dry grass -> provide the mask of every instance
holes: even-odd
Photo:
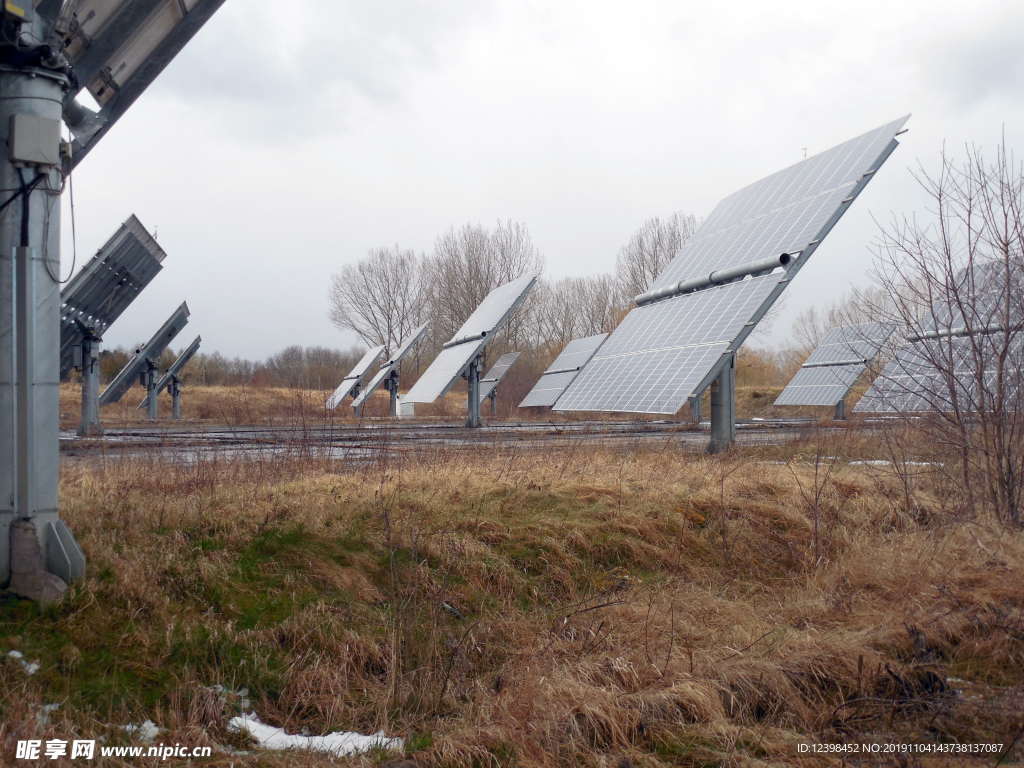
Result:
[[[89,577],[62,605],[41,611],[24,601],[0,601],[0,653],[16,647],[43,667],[31,678],[10,660],[0,660],[0,754],[12,755],[14,740],[28,736],[126,739],[114,724],[152,719],[169,730],[163,742],[244,746],[224,726],[242,704],[210,687],[247,688],[260,718],[296,732],[353,729],[403,735],[418,766],[641,766],[840,765],[838,759],[798,756],[795,745],[805,741],[1011,742],[1024,726],[1024,539],[984,520],[962,520],[949,488],[928,476],[917,478],[909,496],[900,477],[880,468],[820,463],[833,447],[808,451],[787,466],[749,453],[710,459],[663,450],[426,456],[406,465],[386,462],[350,469],[319,462],[209,462],[184,466],[133,461],[75,466],[64,472],[62,510],[90,557]],[[265,755],[248,762],[274,766],[295,764],[293,755]],[[38,722],[40,706],[60,702],[48,725]],[[387,757],[371,755],[340,763],[373,766]],[[222,752],[213,765],[245,763]],[[338,764],[310,755],[303,765]]]

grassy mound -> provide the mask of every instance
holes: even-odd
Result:
[[[1020,736],[1024,673],[1024,538],[993,523],[956,518],[950,488],[924,474],[909,488],[884,467],[773,461],[747,453],[711,459],[647,447],[627,454],[585,449],[553,454],[434,455],[414,461],[348,468],[314,462],[217,462],[181,465],[132,461],[70,468],[63,478],[62,511],[89,556],[89,577],[60,605],[42,610],[24,601],[0,597],[0,749],[6,757],[22,738],[106,738],[110,744],[130,740],[120,725],[151,719],[165,730],[158,741],[216,746],[210,764],[294,765],[294,755],[226,755],[247,743],[225,727],[229,718],[248,708],[290,732],[352,730],[402,736],[416,766],[620,766],[841,765],[838,756],[800,755],[797,744],[811,742],[1003,742]],[[374,765],[396,757],[370,753],[347,764]],[[954,756],[926,764],[967,765],[975,758]],[[338,764],[337,758],[303,756],[303,765]],[[31,676],[9,649],[41,665]]]

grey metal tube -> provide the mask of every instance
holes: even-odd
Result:
[[[155,422],[158,418],[158,398],[156,390],[157,372],[156,365],[151,361],[147,361],[147,367],[144,375],[147,394],[147,419]]]
[[[181,420],[182,417],[181,406],[182,408],[181,383],[176,377],[172,379],[169,387],[172,399],[172,420]]]
[[[862,358],[838,361],[814,363],[806,363],[801,366],[803,368],[808,368],[831,367],[849,365],[864,365],[868,363],[868,361]]]
[[[634,301],[637,306],[643,306],[658,300],[728,282],[739,278],[764,272],[789,264],[795,254],[784,253],[778,256],[747,263],[710,273],[707,277],[695,278],[670,285],[635,297]]]
[[[473,428],[481,427],[479,388],[480,380],[481,357],[478,355],[469,365],[466,372],[467,384],[467,414],[466,427]]]
[[[479,334],[463,336],[464,337],[455,338],[442,345],[443,350],[460,345],[467,342],[476,341],[483,339],[488,335],[486,331]]]

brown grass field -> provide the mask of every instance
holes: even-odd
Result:
[[[62,512],[89,556],[89,576],[56,607],[0,597],[0,755],[12,756],[17,738],[103,738],[113,745],[131,740],[119,725],[151,719],[165,730],[157,741],[215,747],[208,765],[396,765],[403,755],[372,753],[353,758],[257,751],[225,725],[244,708],[291,732],[380,731],[406,739],[404,766],[575,766],[655,768],[669,766],[1012,765],[1024,760],[1024,541],[1019,533],[963,508],[961,490],[933,466],[894,470],[827,457],[861,454],[857,436],[819,433],[796,445],[710,457],[683,453],[673,443],[621,451],[434,453],[354,467],[312,460],[207,461],[178,465],[139,458],[74,463],[62,473]],[[938,757],[800,754],[799,743],[867,743],[998,743],[1000,753]],[[255,392],[231,411],[254,419],[275,412],[267,392]],[[189,407],[221,415],[233,406],[195,388]],[[10,649],[41,665],[33,676],[6,655]],[[41,719],[43,705],[60,705]]]

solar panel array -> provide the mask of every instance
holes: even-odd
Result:
[[[895,137],[908,117],[903,117],[745,187],[721,201],[683,250],[654,281],[653,288],[668,287],[680,281],[707,277],[713,271],[789,254],[798,255],[785,270],[752,277],[647,304],[632,311],[555,403],[555,410],[616,411],[675,414],[690,397],[710,385],[726,355],[735,351],[896,145]]]
[[[74,365],[74,348],[82,343],[86,327],[94,335],[101,336],[160,271],[166,254],[133,214],[118,229],[114,234],[68,283],[61,292],[61,375],[65,377]]]
[[[866,323],[854,325],[835,327],[828,332],[775,401],[774,405],[803,406],[834,406],[846,398],[850,390],[894,331],[894,325],[882,323]]]
[[[944,298],[925,309],[921,321],[914,330],[915,339],[903,347],[885,367],[854,410],[860,413],[974,412],[992,405],[996,399],[1016,399],[1019,393],[1012,391],[1017,381],[1002,381],[1002,394],[997,388],[997,373],[1024,369],[1024,338],[1020,325],[1024,319],[1021,269],[991,262],[982,263],[960,273]]]
[[[549,407],[555,404],[558,398],[593,356],[609,334],[598,334],[593,336],[579,338],[570,341],[558,356],[548,367],[534,386],[519,405],[521,407]]]
[[[153,396],[158,396],[170,383],[172,378],[177,376],[188,363],[196,353],[200,347],[201,341],[201,336],[197,336],[193,341],[179,356],[171,365],[158,381],[155,386]],[[149,401],[150,395],[149,394],[139,403],[138,408],[145,408]]]
[[[489,340],[521,303],[537,279],[535,275],[529,275],[499,286],[489,293],[455,334],[404,398],[404,402],[432,402],[447,392],[486,345]]]
[[[402,341],[397,351],[379,370],[362,389],[352,403],[353,408],[359,408],[391,373],[399,366],[402,360],[422,338],[427,330],[427,324],[423,324],[416,329]]]
[[[138,348],[133,356],[109,384],[99,398],[100,405],[106,405],[117,402],[128,390],[146,366],[148,359],[155,362],[188,321],[190,314],[187,303],[183,302],[146,344]]]
[[[371,367],[381,358],[385,349],[385,345],[379,345],[370,348],[341,382],[326,402],[326,408],[333,410],[345,400],[356,388],[360,387],[365,376]]]
[[[479,402],[483,402],[496,388],[502,379],[518,358],[521,352],[510,352],[501,356],[480,380],[479,397]]]

